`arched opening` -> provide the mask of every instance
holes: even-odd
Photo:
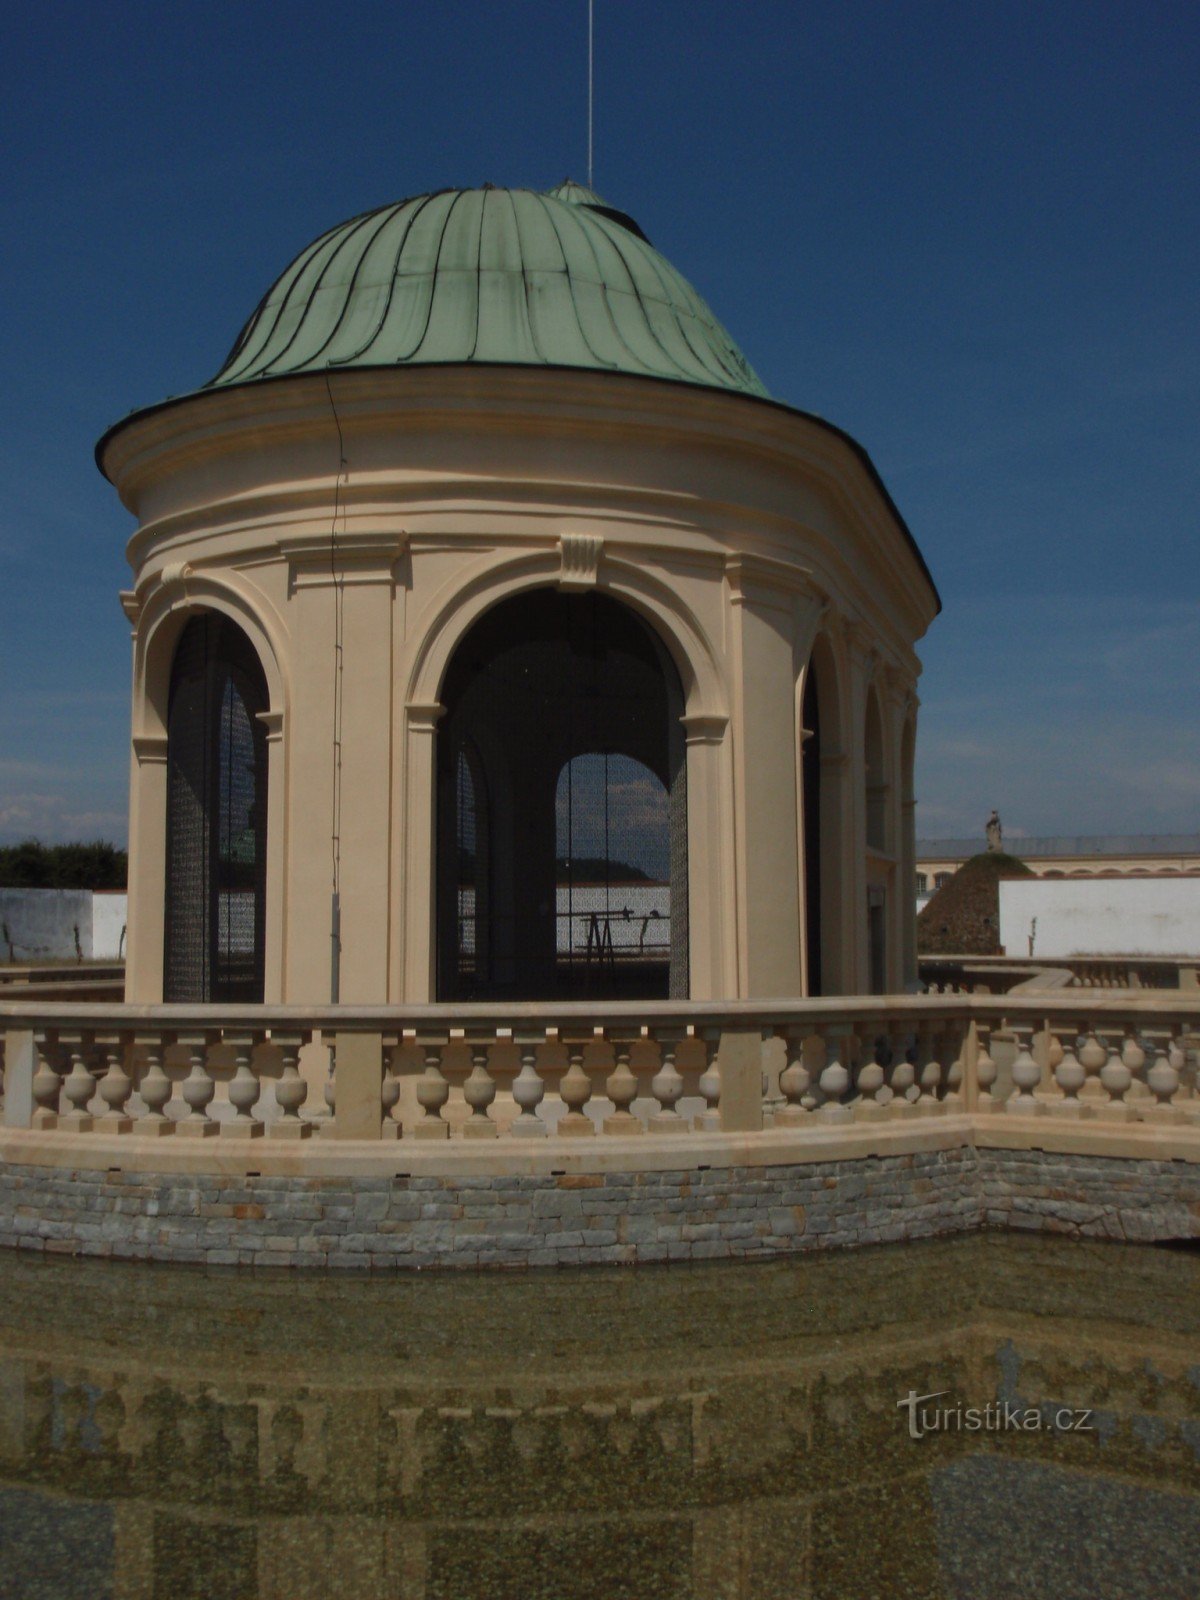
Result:
[[[437,736],[437,991],[439,999],[653,998],[684,997],[688,993],[686,777],[682,690],[677,669],[656,635],[629,609],[601,593],[572,594],[541,588],[499,603],[472,627],[453,654],[440,698],[446,709]]]
[[[192,618],[181,633],[172,662],[168,705],[165,933],[163,997],[166,1002],[262,1002],[264,989],[265,955],[267,786],[267,743],[262,714],[268,710],[267,684],[256,652],[243,631],[222,615],[207,611]]]

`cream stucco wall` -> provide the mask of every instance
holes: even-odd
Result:
[[[173,648],[190,614],[209,606],[234,618],[260,653],[270,697],[266,1000],[312,1003],[329,999],[335,764],[340,759],[341,1000],[416,1003],[433,997],[434,752],[444,671],[469,626],[503,598],[541,586],[600,590],[631,607],[656,631],[677,664],[684,692],[688,790],[690,991],[693,998],[797,995],[804,989],[805,943],[800,707],[805,673],[815,658],[822,704],[822,957],[827,993],[868,987],[867,889],[883,888],[888,908],[888,988],[913,978],[911,744],[919,663],[913,647],[935,614],[937,600],[904,532],[859,453],[838,432],[785,408],[719,392],[607,374],[454,367],[343,373],[204,394],[133,418],[107,438],[102,463],[139,523],[128,548],[135,584],[123,600],[134,631],[128,997],[155,1001],[162,993],[167,692]],[[864,722],[869,696],[880,707],[886,811],[882,846],[868,854]],[[342,724],[335,740],[334,699],[339,668]]]

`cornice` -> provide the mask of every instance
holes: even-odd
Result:
[[[131,740],[132,748],[139,765],[165,765],[167,761],[168,747],[168,739],[165,733],[134,734]]]
[[[431,734],[435,733],[438,722],[445,713],[446,707],[439,702],[408,701],[405,706],[410,731]]]
[[[724,569],[733,605],[757,604],[789,611],[796,595],[813,596],[812,573],[809,568],[775,558],[752,553],[738,553],[725,558]]]
[[[621,434],[645,444],[650,438],[691,440],[708,452],[772,459],[788,471],[799,471],[830,490],[847,515],[884,551],[895,542],[892,564],[904,550],[895,578],[917,604],[914,582],[926,592],[920,607],[928,617],[935,592],[912,538],[866,454],[846,433],[809,414],[745,395],[666,381],[568,369],[470,368],[449,366],[337,373],[338,416],[352,460],[354,435],[362,431],[412,432],[445,429],[483,433]],[[203,392],[130,417],[107,434],[98,448],[101,463],[129,506],[143,477],[163,471],[172,455],[189,461],[261,444],[271,437],[320,440],[335,464],[336,436],[325,389],[302,376],[217,391]]]
[[[696,712],[684,716],[680,719],[685,731],[685,742],[689,745],[719,745],[724,739],[729,723],[728,716],[720,713]]]

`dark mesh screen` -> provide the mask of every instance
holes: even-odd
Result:
[[[207,612],[190,620],[181,636],[173,662],[168,719],[167,840],[164,1000],[181,1002],[262,1001],[264,979],[267,755],[265,730],[258,716],[267,709],[266,683],[256,655],[244,633],[228,620]]]
[[[567,595],[547,589],[504,603],[485,616],[457,649],[442,693],[447,709],[438,733],[438,990],[443,999],[687,995],[686,790],[681,690],[674,666],[653,634],[627,609],[602,595]]]

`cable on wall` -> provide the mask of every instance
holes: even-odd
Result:
[[[342,735],[344,636],[344,581],[339,571],[337,557],[338,518],[345,515],[341,500],[342,479],[347,470],[343,432],[327,371],[325,379],[328,398],[337,433],[339,461],[335,482],[330,538],[330,570],[334,599],[334,613],[331,828],[331,969],[330,1000],[332,1004],[340,1004],[340,846],[342,775]]]

